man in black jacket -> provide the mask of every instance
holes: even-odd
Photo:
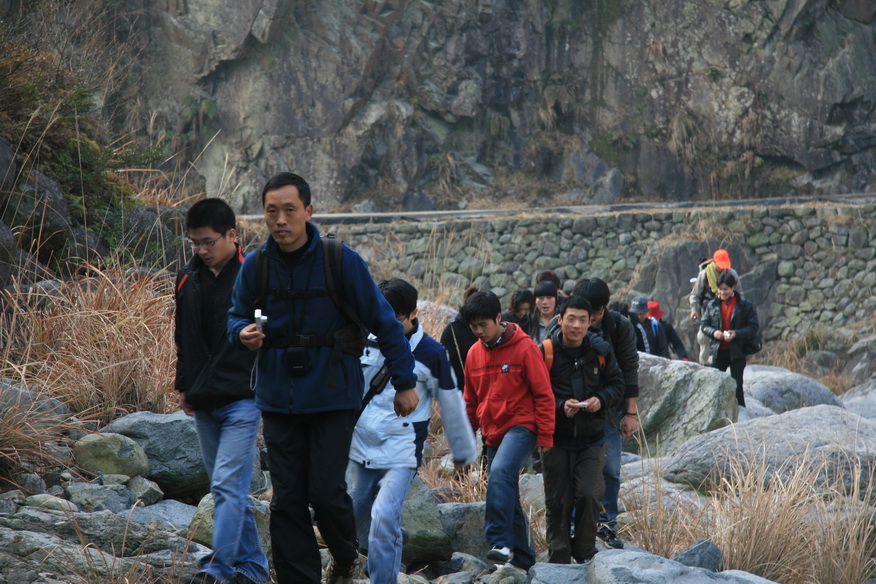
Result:
[[[563,303],[558,319],[559,328],[541,346],[550,367],[550,377],[556,405],[556,424],[554,434],[554,447],[542,455],[547,523],[546,535],[549,547],[549,562],[569,564],[573,558],[579,563],[586,563],[596,553],[595,540],[605,484],[602,475],[606,457],[605,429],[607,412],[617,407],[623,396],[623,377],[609,344],[595,332],[589,332],[591,305],[584,297],[574,295]],[[574,515],[574,526],[569,525]]]
[[[261,547],[254,515],[248,501],[251,476],[257,453],[255,444],[261,418],[260,411],[256,408],[250,380],[256,353],[237,351],[228,341],[226,335],[227,312],[231,304],[231,291],[244,256],[236,242],[235,217],[233,210],[223,200],[203,199],[192,206],[186,216],[186,226],[194,257],[179,273],[176,286],[175,338],[177,349],[177,367],[176,384],[181,409],[194,418],[215,504],[213,540],[213,552],[200,559],[200,570],[191,582],[195,584],[262,584],[268,580],[268,561]]]
[[[624,379],[624,394],[620,406],[607,412],[606,436],[607,456],[603,472],[605,483],[605,491],[598,535],[608,546],[615,548],[623,548],[623,543],[616,533],[622,443],[624,438],[629,438],[638,426],[638,411],[637,402],[639,393],[638,370],[639,364],[635,333],[631,321],[618,312],[607,309],[610,299],[610,291],[607,284],[600,278],[591,278],[578,281],[572,294],[584,296],[592,305],[590,330],[598,334],[611,346]]]
[[[670,358],[668,340],[665,328],[663,328],[658,320],[648,316],[649,309],[647,297],[639,296],[634,299],[629,309],[631,322],[633,323],[637,339],[637,347],[639,351],[666,358]]]

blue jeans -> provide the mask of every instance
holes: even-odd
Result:
[[[213,553],[200,559],[201,570],[207,572],[220,581],[239,572],[257,584],[267,582],[269,575],[267,558],[262,549],[254,514],[248,500],[252,471],[257,451],[255,446],[261,415],[252,399],[242,399],[212,411],[196,411],[194,416],[199,440],[211,487],[214,503]]]
[[[350,460],[347,471],[348,490],[352,500],[356,523],[357,535],[361,547],[367,548],[367,564],[370,581],[375,584],[396,584],[401,563],[403,543],[402,525],[401,520],[404,501],[416,472],[414,468],[368,469],[359,463]]]
[[[508,547],[515,554],[511,563],[527,571],[535,562],[534,550],[529,544],[529,523],[520,503],[519,484],[519,477],[521,470],[531,455],[536,443],[536,435],[525,427],[512,427],[504,436],[498,448],[486,445],[487,453],[488,475],[484,529],[489,547]]]
[[[603,509],[598,522],[606,524],[614,530],[616,526],[616,518],[618,514],[618,499],[620,487],[620,477],[621,457],[623,437],[619,430],[620,418],[618,412],[610,412],[606,421],[604,432],[607,458],[603,470],[603,475],[605,483],[605,490],[602,500]]]

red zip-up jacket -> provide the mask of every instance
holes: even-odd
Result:
[[[507,327],[498,344],[489,349],[479,340],[470,349],[466,358],[464,393],[467,414],[473,430],[480,428],[486,444],[498,448],[507,430],[516,426],[526,427],[536,434],[537,446],[552,447],[555,422],[555,406],[549,373],[542,354],[533,340],[514,323],[505,323]]]

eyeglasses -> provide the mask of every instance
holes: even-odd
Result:
[[[216,243],[224,237],[224,233],[223,235],[213,240],[209,241],[197,242],[192,240],[188,240],[190,246],[193,251],[197,252],[201,248],[209,249],[214,247]]]

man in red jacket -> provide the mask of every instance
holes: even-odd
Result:
[[[543,454],[552,447],[555,421],[554,401],[549,374],[542,354],[532,339],[514,323],[502,322],[500,300],[491,292],[477,292],[467,300],[462,310],[463,317],[479,341],[472,346],[466,358],[464,393],[468,418],[474,430],[480,429],[484,439],[488,464],[488,476],[484,532],[491,549],[486,557],[497,563],[507,563],[527,571],[535,562],[534,552],[528,540],[529,523],[520,503],[518,480],[520,471],[536,445]]]

